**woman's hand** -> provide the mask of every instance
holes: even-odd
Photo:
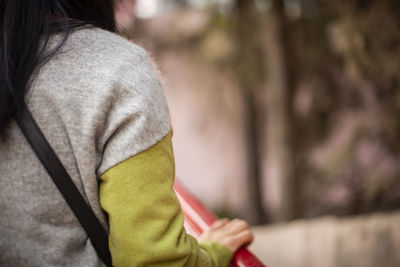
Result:
[[[231,221],[227,219],[222,219],[216,221],[213,225],[200,236],[200,241],[213,241],[226,246],[234,253],[243,245],[249,245],[253,240],[253,234],[250,229],[246,221],[238,219],[235,219]]]

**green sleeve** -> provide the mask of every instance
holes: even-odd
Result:
[[[177,198],[173,190],[174,176],[174,159],[171,140],[171,132],[160,141],[160,142],[143,152],[136,155],[106,171],[101,177],[100,194],[100,202],[102,207],[108,214],[110,231],[109,236],[109,244],[114,266],[166,266],[170,267],[179,266],[212,266],[227,267],[233,255],[225,246],[211,242],[198,243],[196,239],[185,232],[183,225],[183,215]]]

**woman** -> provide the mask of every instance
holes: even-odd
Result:
[[[109,246],[114,266],[226,266],[235,250],[253,239],[246,223],[240,220],[219,220],[204,234],[200,243],[184,232],[182,212],[172,188],[174,177],[174,163],[168,110],[159,80],[148,58],[143,50],[115,34],[114,3],[110,0],[1,0],[0,101],[0,208],[0,266],[98,266],[102,264],[85,232],[26,141],[13,119],[25,101],[30,111],[81,193],[109,234]]]

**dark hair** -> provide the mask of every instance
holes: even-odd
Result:
[[[7,126],[23,103],[25,94],[30,81],[38,69],[42,66],[62,48],[71,30],[89,24],[115,33],[114,5],[112,0],[0,0],[0,106],[0,134],[4,139]],[[54,32],[62,33],[64,38],[52,50],[46,49],[50,37]]]

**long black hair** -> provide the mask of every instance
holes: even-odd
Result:
[[[6,129],[9,123],[23,103],[25,94],[31,79],[38,69],[42,66],[62,48],[71,30],[84,25],[93,25],[115,33],[114,0],[0,0],[0,123],[0,135],[4,138]],[[55,32],[62,33],[63,37],[56,47],[50,50],[46,48],[50,37]]]

